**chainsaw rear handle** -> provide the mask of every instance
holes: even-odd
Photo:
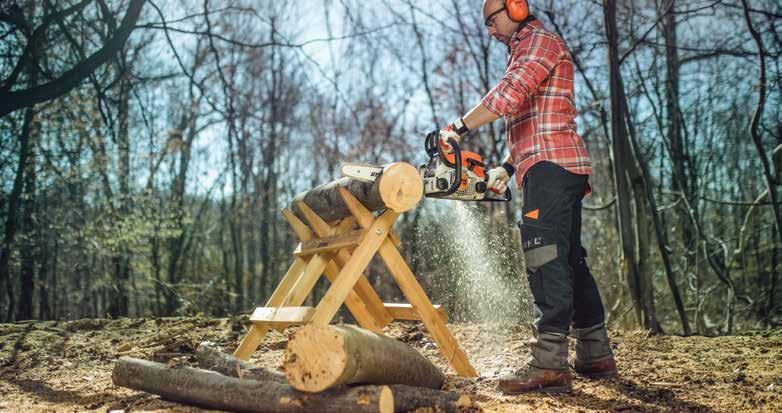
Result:
[[[458,142],[452,138],[448,138],[447,142],[451,147],[454,154],[454,162],[452,163],[448,160],[440,142],[439,135],[439,130],[435,130],[427,135],[425,141],[425,149],[430,159],[436,156],[438,156],[444,164],[455,169],[455,177],[454,181],[448,189],[442,195],[448,195],[452,194],[458,190],[461,184],[462,176],[462,154]]]
[[[441,145],[437,143],[438,155],[445,164],[451,167],[455,168],[454,177],[454,181],[449,189],[445,193],[445,195],[450,195],[457,191],[461,185],[462,175],[462,154],[459,146],[455,139],[451,138],[448,138],[448,143],[452,148],[454,155],[454,162],[452,165],[446,157]]]

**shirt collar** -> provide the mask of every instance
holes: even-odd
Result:
[[[529,15],[526,19],[521,22],[518,29],[515,31],[511,37],[511,42],[516,41],[525,36],[535,28],[543,27],[538,19],[533,15]]]

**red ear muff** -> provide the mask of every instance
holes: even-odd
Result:
[[[505,5],[508,12],[509,18],[515,22],[521,22],[529,16],[529,12],[528,5],[526,0],[506,0]]]

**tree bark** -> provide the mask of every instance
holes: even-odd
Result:
[[[325,221],[333,221],[350,216],[350,212],[340,196],[337,188],[346,187],[369,211],[377,211],[388,208],[398,212],[405,212],[417,204],[423,194],[423,182],[416,168],[406,163],[398,162],[387,165],[379,177],[374,182],[367,182],[347,177],[344,177],[301,193],[295,196],[290,209],[303,218],[296,204],[302,201]]]
[[[399,384],[393,384],[388,386],[391,390],[393,395],[395,412],[412,412],[422,408],[426,412],[431,411],[435,412],[454,413],[468,411],[472,404],[471,398],[467,395],[454,392],[418,387],[415,387]]]
[[[112,373],[112,380],[115,385],[156,394],[173,401],[215,409],[256,413],[298,413],[311,412],[334,413],[347,411],[361,413],[392,413],[394,402],[391,390],[386,386],[365,386],[350,388],[341,388],[318,394],[302,393],[285,384],[233,378],[211,371],[187,367],[167,368],[164,364],[122,356],[115,364]]]
[[[309,392],[318,392],[342,384],[360,383],[379,384],[401,384],[438,389],[444,384],[444,375],[432,362],[408,345],[397,340],[382,336],[355,326],[344,325],[338,326],[319,326],[311,324],[303,327],[291,336],[286,348],[284,366],[288,382],[296,389]]]
[[[212,370],[227,376],[239,378],[246,378],[266,382],[268,381],[280,383],[286,383],[285,376],[283,373],[270,370],[260,367],[223,352],[213,347],[208,343],[201,343],[196,350],[195,355],[199,366],[204,369]]]

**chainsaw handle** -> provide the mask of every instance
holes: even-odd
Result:
[[[439,129],[435,129],[435,130],[427,134],[425,140],[425,150],[430,159],[438,154],[438,145],[436,141],[439,136]]]
[[[462,161],[460,147],[454,138],[448,138],[448,143],[452,148],[454,155],[454,164],[450,163],[444,153],[442,147],[438,141],[437,146],[438,155],[445,164],[454,168],[455,170],[455,176],[454,181],[449,189],[443,195],[450,195],[457,191],[461,185],[462,173]]]
[[[461,185],[462,169],[462,156],[459,144],[454,138],[448,138],[447,142],[451,147],[454,154],[454,163],[451,163],[447,158],[440,143],[440,130],[438,129],[426,135],[425,142],[425,149],[427,154],[432,160],[435,156],[439,157],[444,164],[455,169],[455,177],[454,181],[448,189],[442,195],[450,195],[457,191]]]

